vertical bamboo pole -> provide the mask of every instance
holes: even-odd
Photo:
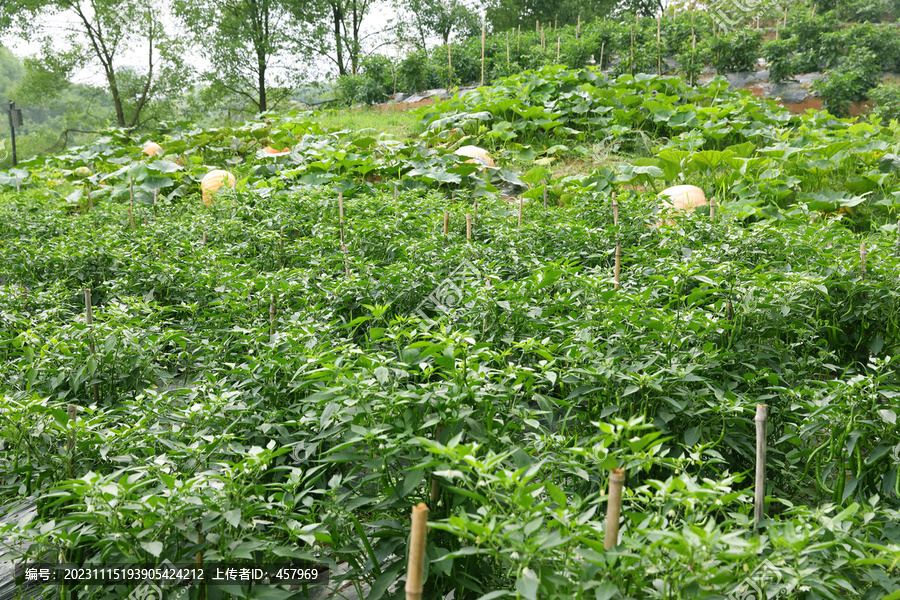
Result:
[[[483,86],[485,82],[485,52],[486,30],[486,17],[484,17],[482,26],[481,47],[481,85]]]
[[[580,31],[581,17],[580,13],[579,13],[576,26],[576,31],[575,33],[576,41],[578,41],[580,37]]]
[[[447,46],[448,64],[448,91],[452,86],[452,63],[451,52],[450,47],[448,42]]]
[[[610,476],[606,527],[604,545],[605,550],[610,550],[618,544],[618,533],[622,502],[622,490],[624,482],[624,469],[612,469]]]
[[[283,225],[280,229],[279,246],[279,264],[280,268],[284,269],[284,234],[285,228]]]
[[[601,49],[599,67],[602,72],[603,66],[603,62],[605,45],[605,41],[601,43]]]
[[[864,281],[866,278],[866,260],[867,256],[866,247],[865,241],[862,241],[860,245],[860,258],[862,278]]]
[[[93,210],[93,205],[91,195],[90,187],[86,185],[86,192],[88,203],[88,209],[89,211]]]
[[[128,210],[130,223],[132,231],[136,231],[135,223],[133,216],[133,175],[130,179],[129,189],[130,197],[130,201]]]
[[[157,204],[158,200],[159,188],[154,188],[153,206],[154,216],[154,217],[158,217],[157,210]]]
[[[471,214],[467,213],[466,214],[467,240],[467,244],[471,245],[472,233],[472,223]]]
[[[536,26],[535,31],[537,34],[540,30],[540,25],[539,20],[536,20]]]
[[[693,87],[693,79],[694,59],[696,44],[696,39],[694,31],[692,26],[692,43],[691,66],[691,71],[689,80],[689,85]]]
[[[204,231],[202,233],[202,243],[204,246],[207,245],[207,233],[208,232]]]
[[[276,315],[277,314],[276,307],[275,295],[273,292],[270,296],[270,306],[269,310],[270,324],[269,333],[271,339],[274,336]]]
[[[786,5],[784,9],[784,16],[782,29],[786,29],[787,25],[788,10],[788,6]]]
[[[20,193],[20,181],[18,176],[16,173],[15,177],[17,194],[18,196]]]
[[[616,231],[616,247],[614,273],[614,289],[619,289],[620,285],[621,261],[621,245],[618,231]],[[617,198],[613,196],[612,204],[614,224],[617,228],[619,217],[619,207]]]
[[[343,193],[339,192],[338,204],[339,204],[340,234],[341,246],[344,259],[345,272],[347,277],[350,276],[348,252],[345,242],[344,220],[343,199]]]
[[[558,30],[558,14],[555,15],[554,26],[554,32]]]
[[[542,50],[544,50],[546,46],[545,45],[545,33],[546,27],[541,27],[540,34],[541,32],[541,46]]]
[[[716,206],[715,197],[711,195],[710,200],[710,216],[711,220],[715,220],[716,214]]]
[[[74,404],[68,404],[67,409],[67,414],[70,427],[67,447],[69,455],[69,462],[68,469],[70,479],[74,478],[74,452],[76,440],[75,425],[77,417],[77,406]]]
[[[507,29],[506,36],[506,55],[507,63],[509,66],[510,62],[510,51],[509,36],[509,32]]]
[[[765,517],[765,488],[766,436],[766,431],[768,414],[767,405],[763,404],[758,404],[755,418],[756,430],[756,460],[755,483],[754,516],[754,530],[758,527],[759,522]]]
[[[547,208],[547,190],[546,183],[543,190],[543,204],[545,211]]]
[[[448,239],[449,229],[449,224],[450,218],[449,211],[444,211],[443,230],[444,243],[447,243]]]
[[[662,72],[661,67],[661,16],[658,16],[657,21],[657,43],[658,65],[658,76],[661,76]]]
[[[557,53],[557,63],[559,62],[561,53],[561,36],[558,36]]]
[[[519,199],[518,223],[518,227],[521,227],[522,223],[523,209],[523,196],[520,196]]]
[[[412,518],[410,542],[409,546],[407,575],[405,587],[406,600],[422,600],[423,577],[428,508],[423,502],[412,508]]]
[[[775,34],[775,39],[778,40],[779,38],[779,23],[776,19]]]
[[[92,315],[92,307],[91,292],[90,288],[84,288],[84,294],[86,309],[86,324],[88,328],[90,354],[94,357],[95,349],[93,335],[93,329],[92,324],[93,320]],[[95,403],[99,403],[99,383],[95,382],[93,385],[93,397]]]
[[[517,55],[519,54],[520,50],[520,42],[521,28],[521,24],[518,25],[516,41],[517,51]]]
[[[634,76],[633,75],[634,53],[635,26],[633,25],[631,29],[631,35],[630,58],[630,62],[629,67],[630,75]]]
[[[478,209],[479,205],[477,200],[476,199],[474,203],[473,214],[473,226],[477,226],[477,219]]]

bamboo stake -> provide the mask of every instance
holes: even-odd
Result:
[[[346,276],[349,278],[350,274],[348,256],[348,251],[345,242],[344,221],[343,198],[342,192],[339,192],[338,204],[339,204],[340,234],[341,245],[343,256]]]
[[[144,216],[144,223],[145,227],[148,226],[149,226],[149,221],[147,216]]]
[[[133,216],[133,177],[131,177],[130,180],[129,190],[130,194],[130,201],[128,210],[131,228],[133,232],[136,231],[135,223]]]
[[[694,31],[692,26],[692,43],[691,66],[691,71],[689,80],[689,85],[693,87],[693,75],[694,59],[696,44],[696,39]]]
[[[766,451],[766,432],[768,407],[764,404],[758,404],[755,418],[756,430],[756,460],[755,483],[754,520],[754,530],[758,527],[759,522],[765,517],[765,473]]]
[[[543,191],[543,204],[545,211],[547,208],[547,188],[545,184]]]
[[[428,508],[423,502],[412,508],[412,518],[407,575],[405,587],[406,600],[422,600],[423,576]]]
[[[398,185],[396,181],[394,183],[393,197],[395,204],[398,200],[398,196],[399,194]]]
[[[614,225],[618,225],[619,215],[619,206],[617,198],[613,195],[612,204]],[[618,232],[617,235],[618,238]]]
[[[776,21],[775,34],[775,39],[778,40],[779,38],[779,25],[778,21]]]
[[[658,16],[657,21],[657,43],[658,65],[658,76],[661,76],[662,72],[661,67],[661,16]]]
[[[449,228],[449,224],[450,218],[449,211],[444,211],[443,232],[444,241],[446,244],[448,240]]]
[[[576,28],[576,41],[578,41],[580,36],[580,32],[581,16],[579,12]]]
[[[481,85],[484,86],[485,80],[485,51],[486,29],[486,16],[483,20],[482,32],[481,43]]]
[[[436,507],[440,494],[440,485],[436,477],[432,474],[430,496],[431,505]],[[435,434],[435,441],[439,441],[443,429],[443,425],[438,425]]]
[[[603,68],[603,61],[605,45],[605,41],[601,43],[600,63],[599,61],[601,72]]]
[[[711,220],[715,220],[716,214],[716,205],[715,198],[714,196],[710,198],[710,216]]]
[[[452,63],[451,52],[450,47],[448,42],[447,46],[448,62],[448,91],[452,86]]]
[[[865,241],[862,241],[860,245],[860,258],[862,274],[862,279],[865,280],[866,278],[866,260],[867,254]]]
[[[509,66],[510,62],[510,55],[509,36],[509,32],[507,29],[506,36],[506,53],[507,63]]]
[[[610,474],[608,503],[607,514],[607,522],[604,545],[605,550],[610,550],[618,544],[618,539],[619,519],[621,514],[622,498],[622,490],[624,482],[624,469],[613,469]]]
[[[545,27],[542,27],[540,31],[541,35],[541,46],[542,50],[544,50],[546,46],[545,45]]]
[[[202,243],[204,246],[207,245],[207,233],[208,232],[204,231],[202,233]]]
[[[86,307],[86,324],[88,328],[89,342],[89,347],[92,357],[95,353],[95,349],[93,335],[93,329],[92,325],[93,321],[92,315],[91,292],[90,288],[84,288],[84,295]],[[99,385],[96,381],[93,385],[93,397],[95,403],[99,403]]]
[[[615,259],[614,282],[614,289],[619,289],[620,285],[621,259],[621,243],[617,242],[616,248]]]
[[[522,223],[523,209],[523,196],[520,196],[519,201],[518,222],[518,227],[521,227]]]
[[[155,217],[157,217],[157,204],[158,198],[159,188],[154,188],[153,206],[154,216]]]
[[[558,14],[555,15],[554,26],[554,31],[557,31],[558,29]]]
[[[560,59],[561,49],[561,38],[562,37],[558,36],[557,53],[557,61],[558,63]]]
[[[67,447],[69,455],[69,475],[70,479],[74,477],[74,452],[76,440],[76,436],[74,427],[77,417],[77,406],[74,404],[68,404],[67,409],[67,413],[70,429]]]
[[[280,255],[279,260],[279,264],[280,268],[284,268],[284,232],[285,228],[283,225],[280,230],[279,247]]]
[[[784,16],[782,29],[786,29],[787,25],[788,8],[787,4],[784,9]]]
[[[472,225],[471,214],[467,213],[466,214],[467,237],[467,243],[471,246],[472,230]]]
[[[630,59],[630,63],[629,67],[630,73],[633,77],[634,52],[634,37],[635,29],[632,25],[631,32],[631,36]]]
[[[275,295],[273,292],[270,296],[270,307],[269,311],[270,323],[270,327],[269,332],[270,338],[274,336],[275,327],[276,311],[276,306]]]
[[[477,226],[477,217],[478,209],[479,205],[477,199],[474,203],[473,214],[473,226]]]
[[[536,27],[535,31],[536,33],[540,31],[540,27],[539,20],[536,20]]]
[[[518,27],[516,40],[517,50],[517,56],[520,52],[520,42],[521,28],[521,24],[519,24]]]
[[[90,187],[86,186],[86,193],[88,201],[88,209],[89,211],[93,210],[93,205],[91,195]]]
[[[18,196],[20,193],[20,183],[18,175],[16,173],[15,177],[17,194]]]

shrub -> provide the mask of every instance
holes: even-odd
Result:
[[[864,48],[853,48],[848,56],[840,66],[828,73],[825,79],[816,81],[813,85],[813,89],[819,93],[826,109],[836,115],[847,115],[850,102],[861,100],[866,97],[866,93],[878,83],[881,73],[877,58],[874,53]]]
[[[761,34],[758,30],[744,29],[729,33],[728,35],[705,39],[703,45],[718,72],[727,73],[753,70],[760,54]]]
[[[794,47],[793,41],[788,39],[771,40],[764,45],[762,49],[763,55],[769,64],[770,80],[773,82],[783,82],[789,79],[795,74]]]
[[[869,91],[868,97],[875,102],[875,106],[869,114],[873,117],[877,117],[885,120],[900,119],[900,84],[896,83],[882,83]]]

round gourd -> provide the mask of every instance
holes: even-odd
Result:
[[[270,154],[280,154],[286,151],[288,149],[282,150],[278,150],[270,146],[267,146],[263,148],[264,151]]]
[[[151,141],[146,142],[141,151],[149,156],[155,156],[162,150],[161,146]]]
[[[201,182],[201,188],[203,200],[208,206],[212,204],[211,196],[219,190],[224,184],[234,189],[236,182],[234,175],[227,171],[223,170],[213,170],[204,177]]]
[[[467,145],[457,149],[454,153],[459,156],[466,156],[474,160],[465,161],[471,163],[477,161],[487,166],[494,167],[495,163],[487,152],[486,150],[472,145]]]
[[[702,189],[696,186],[690,185],[680,185],[665,189],[660,194],[669,198],[674,209],[679,210],[686,210],[709,204]]]

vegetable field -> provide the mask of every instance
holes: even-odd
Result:
[[[398,141],[374,132],[323,131],[311,115],[290,115],[237,129],[169,131],[156,158],[141,154],[141,139],[116,131],[93,145],[32,162],[0,178],[0,505],[34,500],[34,516],[0,525],[0,561],[41,558],[78,564],[313,561],[332,566],[331,589],[355,589],[371,600],[403,597],[411,506],[429,504],[424,597],[466,599],[900,598],[900,384],[900,251],[897,223],[900,128],[811,113],[801,118],[718,85],[693,90],[678,79],[624,76],[612,81],[594,72],[552,68],[508,78],[490,88],[422,110],[422,136]],[[753,530],[754,416],[758,404],[769,405],[766,518]],[[307,590],[285,586],[195,586],[164,589],[165,598],[307,598]],[[679,183],[699,184],[717,204],[687,213],[659,214],[659,189]],[[611,468],[626,469],[618,546],[604,550],[609,477]],[[235,172],[237,187],[201,201],[198,181],[215,167]],[[68,599],[126,598],[134,585],[64,587]],[[501,166],[483,168],[451,153],[468,142],[489,147]],[[587,175],[554,176],[555,166],[569,156],[598,163]],[[496,190],[527,188],[523,200],[503,201]],[[291,151],[269,156],[264,145]]]

